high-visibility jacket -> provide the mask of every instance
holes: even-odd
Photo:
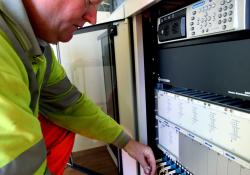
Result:
[[[118,124],[83,94],[78,91],[69,81],[62,66],[58,62],[52,52],[52,60],[48,61],[42,53],[22,3],[20,0],[0,0],[0,99],[0,174],[16,174],[20,175],[41,174],[50,174],[46,167],[46,151],[39,121],[37,118],[39,112],[49,117],[49,120],[64,128],[88,137],[93,138],[122,147],[127,143],[130,138],[123,130],[121,126]],[[49,70],[48,78],[45,77],[47,70]],[[49,69],[46,68],[50,62]]]

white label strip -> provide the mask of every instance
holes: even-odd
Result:
[[[250,153],[249,149],[250,145],[250,134],[246,134],[250,132],[250,114],[243,112],[220,106],[203,102],[195,99],[190,100],[190,98],[183,96],[179,99],[180,95],[173,94],[169,92],[165,92],[159,89],[158,94],[158,115],[167,120],[177,125],[202,138],[204,138],[210,142],[215,144],[247,160],[250,160]],[[185,101],[181,100],[185,97]]]
[[[201,137],[200,137],[181,127],[159,116],[156,116],[156,119],[159,121],[167,123],[168,127],[170,127],[174,130],[178,131],[185,135],[191,139],[196,141],[207,147],[212,150],[222,155],[223,155],[229,159],[236,162],[246,168],[250,169],[250,163],[231,153],[222,148],[217,146]],[[161,147],[160,149],[165,153],[166,151],[172,153],[170,154],[174,154],[168,149],[168,145],[161,145]],[[162,140],[159,140],[159,144],[161,141]],[[158,129],[158,133],[159,131],[161,129]],[[160,139],[165,139],[163,138],[162,138]],[[179,150],[179,147],[178,148]]]

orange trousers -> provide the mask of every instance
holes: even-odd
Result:
[[[73,147],[75,137],[75,133],[74,133],[56,125],[51,122],[40,114],[39,115],[39,121],[40,121],[43,134],[44,137],[47,150],[47,165],[52,174],[57,175],[62,175],[66,166],[66,165],[69,160]]]

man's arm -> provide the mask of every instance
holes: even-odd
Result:
[[[81,94],[81,97],[75,102],[66,108],[62,109],[58,108],[51,108],[51,106],[55,101],[63,99],[63,95],[57,94],[51,94],[50,101],[43,101],[42,110],[47,113],[46,116],[50,116],[49,119],[61,126],[66,128],[72,131],[83,135],[92,138],[104,141],[104,142],[113,144],[120,148],[123,148],[131,156],[135,159],[141,164],[144,169],[145,173],[149,175],[153,175],[155,171],[155,159],[151,148],[145,145],[135,141],[130,138],[119,124],[113,120],[110,116],[106,115],[101,109],[83,94]],[[61,65],[54,59],[52,66],[52,72],[51,76],[48,81],[48,85],[47,87],[55,85],[54,82],[66,77],[65,73]],[[67,92],[62,90],[63,94],[67,94]],[[55,99],[52,99],[54,95]]]

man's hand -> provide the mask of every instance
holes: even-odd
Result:
[[[147,175],[155,175],[156,168],[156,164],[154,155],[150,147],[147,146],[131,139],[128,143],[123,149],[133,158],[138,161],[144,170],[144,173]]]

